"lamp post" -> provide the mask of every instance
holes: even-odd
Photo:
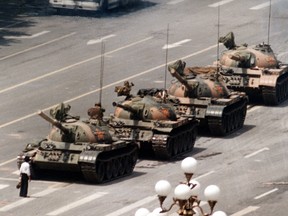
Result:
[[[178,206],[179,208],[177,212],[178,215],[187,216],[228,216],[222,211],[218,211],[214,212],[214,208],[220,195],[220,191],[219,187],[215,185],[211,185],[205,188],[204,195],[208,202],[210,209],[210,213],[205,213],[203,208],[200,205],[201,201],[198,197],[200,190],[200,183],[197,181],[192,179],[194,173],[195,173],[197,165],[197,161],[191,157],[186,157],[181,163],[181,168],[184,172],[186,178],[186,182],[180,182],[180,184],[175,187],[174,191],[174,195],[172,204],[167,208],[164,207],[164,202],[172,189],[171,184],[166,180],[161,180],[156,183],[155,188],[158,198],[161,207],[156,209],[152,212],[145,208],[141,208],[136,211],[135,216],[168,216],[168,212],[174,207],[172,206]]]

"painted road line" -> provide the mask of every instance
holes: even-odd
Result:
[[[4,27],[0,28],[0,30],[8,29],[9,28],[19,24],[23,23],[25,22],[17,22],[10,24]]]
[[[155,196],[150,196],[143,199],[132,204],[122,208],[116,211],[106,215],[104,216],[119,216],[132,210],[146,205],[148,203],[153,201],[154,202],[158,199],[157,195],[153,195]]]
[[[248,206],[248,207],[242,210],[231,215],[232,216],[243,216],[248,214],[252,212],[257,210],[257,209],[261,207],[257,206]]]
[[[10,186],[6,184],[0,184],[0,190],[5,188]]]
[[[233,0],[222,0],[224,1],[220,1],[213,4],[208,5],[208,7],[216,7],[229,3],[235,1]]]
[[[37,48],[39,48],[52,43],[66,38],[71,36],[77,33],[75,32],[68,34],[55,39],[49,41],[29,48],[13,54],[7,55],[9,56],[5,56],[1,58],[0,57],[0,61],[3,60],[16,56],[20,54],[25,53],[29,51],[33,50]]]
[[[0,209],[1,212],[5,212],[18,207],[30,202],[40,197],[42,197],[54,192],[59,189],[56,188],[49,188],[45,190],[35,194],[31,195],[31,197],[27,198],[21,198],[21,199],[17,201],[7,205],[1,208]]]
[[[43,31],[32,35],[28,35],[14,36],[5,36],[2,38],[9,39],[30,39],[35,38],[50,32],[51,31]]]
[[[253,198],[256,200],[262,198],[274,192],[278,191],[278,188],[274,188],[276,189],[273,189],[269,191]]]
[[[112,38],[110,37],[114,37],[117,35],[112,34],[110,35],[108,35],[103,37],[99,39],[89,40],[87,43],[87,45],[92,45],[97,43],[101,43],[101,42],[106,40],[107,39]]]
[[[166,4],[173,5],[174,5],[182,2],[186,0],[173,0],[175,1],[171,1]]]
[[[263,3],[253,7],[249,8],[251,10],[257,10],[270,6],[270,2],[269,1],[264,3]]]
[[[67,70],[72,68],[94,60],[101,57],[103,55],[98,55],[94,56],[85,60],[75,63],[57,70],[51,72],[41,76],[31,79],[13,86],[9,87],[5,89],[0,90],[0,93],[6,92],[10,90],[14,89],[27,84],[40,80],[44,78],[49,77],[56,74]],[[150,37],[143,39],[129,44],[118,48],[114,50],[105,53],[105,56],[107,53],[107,55],[120,51],[131,47],[144,42],[153,38],[154,37]]]
[[[96,193],[84,198],[77,201],[69,204],[58,209],[47,214],[49,216],[55,216],[71,210],[84,204],[90,202],[107,194],[109,193],[103,192],[98,192]]]
[[[250,154],[245,156],[244,158],[249,158],[258,154],[264,151],[266,151],[270,150],[270,149],[266,147],[264,148],[263,148]]]
[[[182,40],[178,42],[176,42],[172,44],[167,44],[169,45],[165,44],[162,49],[169,49],[178,47],[185,43],[187,43],[191,41],[191,39],[186,39]]]
[[[180,59],[184,60],[200,54],[210,50],[211,49],[215,48],[219,45],[215,44],[217,45],[213,45],[201,50],[180,58],[178,58],[167,63],[155,67],[139,73],[134,73],[136,74],[118,81],[109,84],[105,86],[103,86],[102,90],[106,89],[107,88],[112,87],[121,83],[121,84],[125,81],[133,79],[152,72],[161,68],[166,67],[168,63],[169,64],[173,63],[177,60]],[[0,125],[0,129],[2,128],[18,122],[34,116],[37,115],[37,112],[30,114],[22,117],[18,119]],[[101,90],[100,89],[99,87],[98,89],[88,92],[63,102],[64,103],[69,103],[89,95],[97,92]],[[69,67],[70,68],[73,66],[69,66],[65,68],[60,69],[57,71],[52,72],[46,76],[51,76],[52,74],[51,73],[55,74],[56,73],[63,70],[67,69]],[[42,110],[42,111],[46,111],[56,106],[57,105],[53,105],[49,107]],[[41,78],[36,78],[32,81],[35,81],[35,79],[39,79]],[[24,83],[20,84],[24,86]],[[13,88],[11,86],[9,90]],[[0,93],[4,92],[2,90]],[[77,63],[78,65],[81,63]],[[28,82],[32,82],[31,80]],[[115,52],[115,51],[116,50],[112,51]],[[75,63],[74,66],[76,66]],[[14,88],[16,88],[15,85]],[[87,59],[86,62],[88,61]],[[83,63],[82,61],[81,64]]]
[[[192,179],[198,180],[209,175],[213,174],[215,171],[211,171],[207,173],[206,173],[195,178]]]
[[[14,159],[11,159],[5,162],[0,163],[0,167],[12,162],[16,161],[16,158],[12,158]]]

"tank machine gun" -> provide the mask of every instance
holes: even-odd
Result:
[[[61,121],[50,117],[43,112],[39,110],[38,115],[53,125],[47,137],[37,143],[31,143],[27,144],[24,150],[18,155],[17,160],[18,168],[23,161],[23,155],[31,157],[31,165],[34,175],[39,174],[41,170],[50,170],[78,172],[83,174],[84,178],[88,181],[94,183],[100,183],[122,177],[132,173],[138,157],[138,148],[136,144],[131,141],[120,140],[114,133],[113,129],[108,124],[104,125],[98,125],[92,120],[80,120],[80,118],[68,117],[66,114],[56,115]],[[61,113],[61,108],[66,107],[62,104],[56,108],[56,113]],[[51,110],[50,114],[54,112]]]
[[[150,95],[140,94],[134,96],[130,94],[124,101],[118,103],[112,102],[115,107],[114,115],[111,116],[110,123],[115,130],[115,132],[122,140],[135,141],[140,145],[140,153],[144,153],[152,149],[156,158],[165,160],[170,159],[178,155],[193,149],[195,143],[197,132],[197,127],[198,123],[194,116],[184,117],[179,116],[175,113],[175,109],[172,104],[160,100],[160,99]]]
[[[212,135],[220,136],[224,136],[233,132],[243,127],[246,115],[248,99],[245,93],[228,91],[229,90],[215,71],[218,69],[215,67],[186,67],[186,63],[180,60],[179,60],[174,63],[168,65],[168,69],[172,76],[176,78],[167,91],[170,98],[175,98],[179,101],[175,105],[177,109],[177,113],[180,115],[195,115],[197,120],[199,120],[199,130],[205,130],[209,129]]]
[[[262,99],[265,105],[277,105],[288,99],[288,65],[283,63],[278,60],[269,44],[262,43],[257,45],[249,46],[246,44],[239,46],[236,45],[234,41],[234,35],[232,31],[225,36],[219,38],[219,42],[224,44],[227,49],[222,54],[218,63],[222,69],[220,71],[224,81],[229,89],[246,92],[246,93],[251,101]]]

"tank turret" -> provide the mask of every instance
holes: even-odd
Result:
[[[173,96],[182,97],[197,98],[204,97],[225,98],[229,97],[230,92],[224,83],[224,82],[219,79],[215,72],[216,68],[209,67],[205,68],[211,71],[210,72],[202,73],[199,72],[201,68],[197,67],[191,67],[185,70],[182,65],[187,65],[183,61],[179,60],[174,63],[169,65],[168,69],[171,75],[177,79],[179,83],[175,82],[168,89],[168,93]],[[203,67],[201,71],[204,71]]]
[[[177,99],[175,106],[179,115],[195,115],[200,122],[199,129],[201,131],[205,131],[208,129],[213,135],[222,136],[229,134],[239,129],[243,126],[246,114],[248,98],[245,93],[230,91],[226,86],[221,77],[217,72],[217,67],[186,67],[186,63],[181,60],[179,60],[174,63],[168,65],[168,69],[171,74],[177,80],[173,80],[167,91],[170,98]]]
[[[134,97],[121,103],[119,103],[113,102],[113,106],[116,106],[115,112],[114,112],[116,117],[122,118],[139,120],[144,121],[159,120],[176,121],[177,117],[174,109],[171,105],[164,103],[162,103],[155,98],[147,95],[143,97],[140,96]]]
[[[224,44],[227,50],[223,51],[219,61],[217,64],[221,67],[220,71],[225,82],[228,88],[234,90],[246,92],[249,97],[250,101],[257,101],[255,102],[263,101],[265,105],[277,105],[284,101],[288,98],[288,65],[281,62],[277,59],[270,45],[263,43],[256,45],[249,46],[245,44],[239,46],[235,44],[233,31],[224,36],[219,38],[219,42]],[[229,44],[234,44],[234,46],[230,46]]]
[[[138,146],[132,141],[127,141],[121,140],[114,134],[114,130],[106,123],[99,124],[99,119],[82,119],[68,115],[67,110],[63,109],[65,104],[60,104],[55,109],[50,111],[51,118],[40,110],[37,114],[52,125],[52,127],[47,137],[36,143],[29,143],[19,156],[17,162],[19,167],[25,155],[30,156],[34,175],[38,173],[42,170],[49,170],[81,172],[86,180],[95,183],[101,183],[105,181],[109,181],[132,173],[137,160],[137,156]]]
[[[157,91],[152,94],[153,91],[139,90],[138,95],[135,96],[130,94],[124,101],[118,102],[114,102],[115,110],[113,115],[111,116],[110,123],[114,128],[117,135],[124,140],[134,140],[140,145],[140,154],[144,155],[151,152],[159,159],[170,159],[193,149],[196,138],[198,123],[194,116],[182,117],[177,115],[173,104],[165,101],[165,93]]]

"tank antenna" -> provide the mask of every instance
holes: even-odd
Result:
[[[169,23],[167,26],[167,31],[166,46],[166,57],[165,68],[164,72],[165,74],[164,89],[166,89],[167,75],[167,71],[168,57],[168,49],[169,35]]]
[[[268,45],[269,45],[270,31],[270,27],[271,13],[271,0],[270,0],[269,11],[268,25]]]
[[[102,99],[102,95],[103,81],[104,64],[104,62],[105,48],[105,44],[103,40],[102,39],[101,46],[101,60],[100,75],[100,88],[99,103],[101,104]]]
[[[220,30],[220,4],[218,4],[218,16],[217,31],[217,70],[216,75],[218,80],[219,70],[219,64],[220,66],[219,61],[219,46]]]

